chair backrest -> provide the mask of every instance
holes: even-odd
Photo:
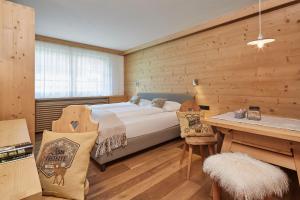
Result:
[[[52,122],[52,131],[57,132],[63,133],[80,132],[98,131],[99,124],[91,118],[91,110],[88,106],[84,105],[71,105],[65,108],[64,107],[61,117],[57,120]]]
[[[189,100],[185,101],[182,103],[179,111],[181,112],[194,111],[200,111],[200,108],[197,104],[195,100]]]
[[[184,102],[183,102],[180,108],[179,112],[177,112],[177,116],[179,120],[180,124],[181,132],[181,137],[183,138],[187,136],[198,136],[196,137],[203,136],[212,136],[214,135],[211,127],[205,124],[202,124],[201,120],[205,118],[205,112],[201,110],[195,100],[188,100]]]
[[[190,137],[194,136],[195,137],[202,137],[213,136],[214,134],[210,126],[201,122],[202,117],[200,116],[202,115],[201,111],[192,111],[180,112],[181,111],[177,112],[177,116],[179,120],[180,123],[181,135],[182,138],[189,136]]]

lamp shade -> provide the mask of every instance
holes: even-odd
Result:
[[[275,39],[268,38],[264,38],[262,34],[262,21],[261,17],[262,19],[261,12],[261,0],[259,0],[259,5],[258,3],[259,7],[259,35],[257,39],[258,40],[254,40],[247,43],[247,45],[255,45],[259,48],[262,48],[266,45],[264,44],[270,43],[275,41]]]
[[[257,45],[258,48],[263,48],[265,44],[270,43],[275,41],[275,39],[269,38],[258,38],[257,40],[251,41],[246,44],[249,45]]]

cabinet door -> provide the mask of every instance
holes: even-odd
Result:
[[[34,16],[34,11],[32,8],[6,1],[0,1],[1,6],[0,7],[1,11],[0,24],[1,28],[0,39],[1,44],[0,49],[0,120],[4,120],[21,118],[25,118],[29,129],[32,142],[34,142],[35,107],[34,88],[34,65],[35,39]]]

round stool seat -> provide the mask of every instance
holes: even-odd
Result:
[[[217,139],[213,136],[207,136],[203,137],[195,136],[191,136],[189,137],[185,137],[185,140],[187,144],[196,145],[206,145],[213,144],[217,143]]]
[[[268,164],[250,157],[248,155],[240,153],[221,153],[223,154],[213,155],[206,159],[203,165],[203,171],[209,175],[212,180],[218,183],[218,185],[226,191],[236,199],[257,200],[262,200],[267,197],[274,195],[282,197],[284,193],[288,191],[288,177],[281,169],[270,164]]]

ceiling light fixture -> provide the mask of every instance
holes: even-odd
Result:
[[[246,44],[249,45],[257,45],[258,48],[263,48],[265,44],[270,43],[275,41],[275,39],[269,38],[264,38],[262,34],[262,29],[261,12],[261,0],[259,0],[259,34],[257,40],[251,41]]]

